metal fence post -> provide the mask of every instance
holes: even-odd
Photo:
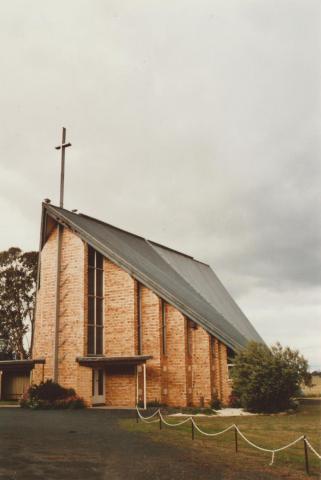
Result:
[[[310,475],[309,468],[309,467],[308,450],[306,440],[306,436],[304,436],[303,440],[304,444],[304,448],[305,462],[305,466],[307,475]]]
[[[239,452],[238,451],[238,437],[237,432],[238,434],[236,426],[234,426],[234,430],[235,444],[235,453]]]
[[[138,425],[139,421],[139,416],[137,410],[136,411],[136,422]]]
[[[162,427],[162,420],[160,410],[159,412],[159,428],[161,431]]]
[[[192,439],[193,441],[195,436],[194,427],[194,423],[192,418],[191,420],[191,433]]]

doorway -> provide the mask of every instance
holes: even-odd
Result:
[[[93,369],[92,380],[92,404],[94,405],[98,405],[105,404],[105,373],[104,369]]]

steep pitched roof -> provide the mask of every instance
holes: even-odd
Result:
[[[42,235],[41,247],[45,241],[52,219],[70,228],[95,249],[125,270],[143,284],[150,288],[157,294],[184,314],[233,349],[238,349],[251,340],[264,342],[209,266],[196,260],[192,257],[145,239],[83,214],[77,214],[50,204],[43,204]]]

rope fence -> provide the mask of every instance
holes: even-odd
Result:
[[[191,428],[192,438],[193,440],[195,435],[194,431],[195,429],[201,434],[210,437],[215,437],[223,434],[231,430],[234,430],[235,436],[235,451],[238,452],[238,434],[247,444],[260,451],[271,453],[271,462],[269,463],[270,467],[274,464],[275,454],[291,447],[303,440],[305,461],[305,466],[307,474],[309,475],[309,468],[308,449],[318,458],[321,460],[321,456],[314,448],[304,434],[302,435],[290,443],[279,448],[275,449],[270,449],[257,445],[248,439],[236,424],[232,424],[223,430],[218,432],[206,432],[199,427],[191,415],[182,421],[175,423],[171,423],[167,422],[162,414],[160,409],[158,409],[151,415],[147,417],[143,416],[136,406],[137,414],[137,424],[140,418],[140,420],[145,423],[154,423],[158,422],[161,430],[162,427],[162,423],[170,427],[178,427],[189,422],[191,423]],[[157,414],[159,418],[153,419]]]

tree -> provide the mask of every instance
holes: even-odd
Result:
[[[0,252],[0,347],[2,356],[9,358],[17,358],[21,359],[26,358],[30,355],[31,348],[26,348],[24,340],[28,331],[32,339],[33,331],[36,288],[37,265],[38,261],[38,253],[33,251],[23,253],[19,248],[13,247],[6,251]]]
[[[284,348],[278,343],[270,348],[263,344],[255,342],[251,342],[243,350],[236,355],[232,372],[233,384],[233,392],[240,400],[242,407],[249,411],[270,413],[287,410],[291,405],[291,399],[300,392],[300,386],[303,382],[308,384],[310,380],[310,375],[308,372],[308,362],[298,351],[292,350],[288,347]]]

